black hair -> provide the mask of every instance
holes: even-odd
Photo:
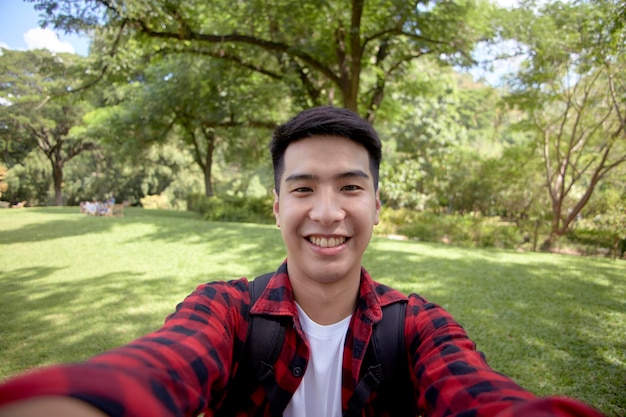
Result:
[[[373,176],[374,188],[378,189],[379,169],[382,157],[381,142],[376,131],[371,124],[352,111],[346,109],[329,106],[324,106],[307,109],[303,111],[284,124],[280,125],[274,130],[270,147],[274,172],[275,189],[278,194],[280,187],[280,182],[284,168],[284,153],[289,145],[299,140],[316,136],[336,136],[349,139],[363,146],[369,154],[370,168]]]

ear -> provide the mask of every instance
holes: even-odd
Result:
[[[375,196],[375,212],[374,225],[378,225],[380,221],[379,215],[380,215],[381,206],[380,195],[380,191],[379,187],[376,191]]]
[[[276,226],[280,228],[279,209],[279,196],[275,189],[273,190],[274,200],[273,207],[273,211],[276,221]]]

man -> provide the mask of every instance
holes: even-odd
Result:
[[[275,180],[274,214],[287,249],[287,260],[280,266],[257,301],[251,306],[248,280],[244,279],[201,285],[177,307],[162,328],[123,347],[101,354],[82,364],[53,367],[16,378],[0,388],[0,416],[44,415],[119,416],[149,416],[212,415],[220,408],[240,359],[237,349],[246,339],[250,315],[265,314],[290,317],[284,342],[273,368],[278,387],[274,395],[282,395],[289,401],[278,413],[286,416],[327,417],[341,416],[357,383],[374,324],[382,319],[382,306],[408,299],[404,331],[413,394],[411,399],[422,416],[600,416],[595,410],[570,398],[538,398],[490,368],[461,327],[444,310],[416,295],[407,296],[375,282],[360,265],[381,209],[378,186],[381,145],[374,128],[355,114],[343,109],[323,107],[306,110],[275,130],[271,146]],[[237,401],[240,409],[235,415],[264,416],[271,415],[265,387],[258,385],[250,395]],[[363,410],[364,416],[385,415],[368,400]]]

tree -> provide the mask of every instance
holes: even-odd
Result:
[[[80,56],[69,54],[53,54],[45,50],[28,51],[24,52],[3,49],[0,58],[0,124],[3,128],[0,132],[0,140],[4,142],[3,149],[11,149],[22,148],[28,150],[36,147],[45,155],[51,165],[54,190],[54,201],[56,205],[63,205],[63,171],[66,164],[76,156],[95,147],[95,142],[73,135],[71,129],[81,123],[82,117],[89,108],[89,103],[77,95],[68,94],[80,83],[80,70],[77,66]]]
[[[612,258],[622,258],[626,249],[626,184],[624,184],[623,179],[626,172],[615,172],[613,176],[602,185],[594,196],[595,201],[591,201],[588,208],[585,218],[585,220],[580,223],[584,226],[593,226],[594,229],[598,229],[606,233],[611,240],[612,252]]]
[[[38,149],[34,149],[18,164],[14,165],[7,171],[6,180],[8,188],[3,197],[8,201],[14,204],[23,201],[27,201],[30,206],[35,206],[49,203],[50,197],[50,191],[52,183],[52,179],[50,163],[43,153]]]
[[[282,117],[276,116],[290,107],[279,85],[275,85],[259,74],[247,74],[236,68],[229,70],[225,62],[208,57],[186,54],[154,58],[136,81],[119,83],[116,95],[122,99],[119,104],[98,109],[94,114],[89,116],[91,135],[104,137],[130,150],[130,154],[139,153],[146,148],[169,138],[177,138],[190,153],[203,174],[206,196],[214,196],[212,172],[217,152],[227,161],[237,158],[258,163],[268,141],[258,137],[269,138],[269,132]],[[259,135],[259,130],[267,132]]]
[[[546,5],[536,14],[526,11],[515,19],[523,26],[512,28],[528,50],[528,57],[512,87],[511,102],[528,111],[530,118],[527,128],[535,130],[544,167],[545,182],[551,202],[551,232],[543,247],[549,247],[554,239],[565,234],[590,199],[595,189],[608,174],[626,161],[626,67],[624,39],[626,33],[616,10],[619,3],[601,1],[597,2],[564,3],[558,2]]]
[[[406,63],[429,54],[444,63],[467,64],[472,62],[470,52],[477,41],[489,37],[490,3],[481,0],[441,1],[352,0],[348,3],[340,1],[253,0],[242,2],[223,0],[207,2],[198,0],[177,3],[161,0],[147,3],[139,0],[116,1],[102,0],[85,0],[78,4],[71,0],[36,0],[36,8],[45,12],[48,21],[58,28],[78,31],[103,24],[107,34],[117,30],[117,35],[110,35],[111,55],[119,55],[123,42],[132,39],[143,42],[148,53],[177,53],[182,51],[211,56],[280,80],[291,89],[297,98],[306,97],[302,104],[313,105],[338,102],[342,106],[360,112],[372,123],[382,102],[388,84],[401,77]],[[112,67],[103,63],[103,70]],[[105,18],[103,23],[101,17],[103,10]]]
[[[422,210],[431,209],[436,211],[461,212],[479,211],[489,213],[491,187],[486,186],[488,178],[478,176],[483,159],[499,152],[502,146],[499,132],[501,121],[498,112],[498,99],[494,89],[470,80],[469,74],[459,74],[449,69],[444,71],[432,60],[427,59],[414,63],[405,73],[404,84],[399,83],[390,90],[393,99],[385,103],[380,110],[380,132],[386,139],[386,154],[383,169],[381,193],[387,205],[394,207],[406,207]]]
[[[187,151],[181,148],[179,141],[171,140],[151,146],[131,159],[126,154],[126,149],[102,143],[97,151],[84,153],[75,158],[66,170],[64,177],[64,196],[68,204],[77,205],[82,201],[105,200],[113,197],[119,202],[136,205],[146,196],[157,195],[165,197],[171,208],[184,208],[189,193],[200,190],[202,186],[202,174],[196,168]]]

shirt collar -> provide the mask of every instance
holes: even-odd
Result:
[[[297,311],[292,288],[287,271],[287,260],[285,260],[274,274],[267,286],[251,309],[251,314],[263,314],[281,316],[297,316]],[[361,280],[359,292],[359,301],[356,309],[373,323],[379,322],[382,317],[382,307],[396,301],[409,299],[405,295],[382,284],[373,281],[371,277],[365,268],[361,268]]]

